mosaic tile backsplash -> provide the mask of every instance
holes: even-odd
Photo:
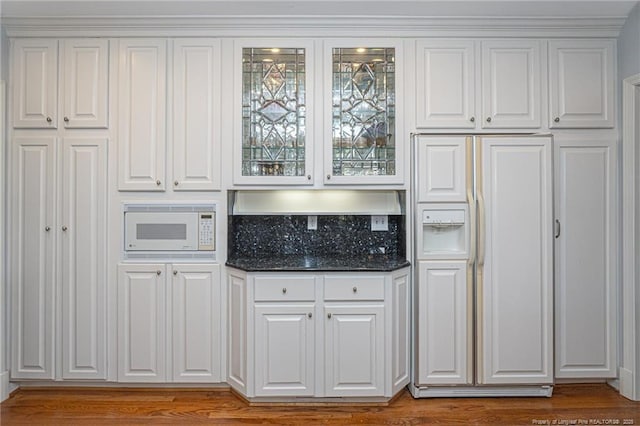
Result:
[[[269,216],[237,215],[229,216],[228,243],[228,258],[258,258],[296,255],[329,257],[334,256],[349,257],[373,254],[385,254],[389,256],[405,257],[405,217],[401,215],[388,216],[389,231],[371,231],[371,216],[353,215],[318,216],[317,230],[307,230],[308,217],[304,215],[300,216],[287,215]]]

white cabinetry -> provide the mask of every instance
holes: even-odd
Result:
[[[307,396],[324,397],[391,396],[401,390],[408,382],[409,351],[409,292],[408,269],[388,273],[249,273],[233,270],[229,272],[230,292],[230,364],[229,383],[248,397],[284,397]]]
[[[221,378],[221,334],[220,302],[221,294],[219,264],[120,264],[119,268],[118,291],[118,337],[119,349],[118,382],[219,382]]]
[[[466,183],[467,179],[467,154],[467,139],[458,137],[434,137],[429,137],[429,142],[417,144],[417,161],[416,181],[418,196],[418,202],[463,202],[467,201]]]
[[[12,245],[16,254],[13,260],[13,337],[12,378],[52,379],[57,376],[54,370],[56,295],[59,282],[61,287],[62,370],[61,377],[67,379],[104,379],[106,375],[106,314],[105,297],[106,291],[104,242],[106,238],[106,160],[107,140],[96,138],[64,138],[61,143],[57,137],[20,136],[13,140],[13,152],[14,164],[13,177]],[[55,207],[58,199],[62,200],[61,216],[57,216]],[[62,248],[59,255],[53,254],[56,247]],[[55,181],[63,182],[61,188],[56,188]],[[62,271],[59,280],[56,270]]]
[[[540,60],[541,43],[536,40],[512,40],[475,42],[470,40],[419,40],[417,44],[416,101],[416,127],[421,128],[497,129],[502,128],[539,128],[541,124],[541,86],[542,64]]]
[[[615,40],[558,40],[549,42],[549,78],[550,108],[549,112],[551,128],[610,128],[615,126],[614,108],[615,98]]]
[[[168,126],[174,130],[168,143],[172,149],[169,159],[172,163],[172,186],[175,191],[186,190],[214,190],[220,188],[220,140],[220,48],[218,39],[122,39],[120,43],[120,108],[118,182],[118,190],[161,191],[167,189],[165,164],[167,160],[167,138]],[[172,78],[171,91],[167,93],[168,77]],[[170,108],[167,102],[170,96],[173,101]],[[172,59],[172,68],[168,64],[167,57]]]
[[[556,141],[556,180],[558,189],[556,195],[556,217],[557,221],[556,238],[555,322],[556,326],[556,378],[615,378],[617,373],[617,307],[616,284],[617,241],[616,234],[617,212],[615,191],[617,155],[615,141],[582,138]]]
[[[66,128],[106,128],[108,124],[108,39],[69,39],[60,41],[53,39],[12,39],[12,59],[14,86],[13,102],[14,106],[13,127],[18,128],[56,128],[60,125]],[[60,64],[61,88],[58,92],[58,65]],[[58,93],[62,96],[58,106]],[[57,122],[61,116],[63,123]]]

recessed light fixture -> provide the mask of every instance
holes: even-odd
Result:
[[[357,48],[356,51],[358,53],[365,53],[366,51],[366,49],[364,48]]]
[[[273,48],[269,50],[273,53],[279,53],[280,51],[280,49],[278,48]]]

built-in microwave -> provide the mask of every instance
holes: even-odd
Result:
[[[124,259],[175,258],[203,258],[210,259],[215,257],[215,217],[216,213],[214,204],[124,204]]]

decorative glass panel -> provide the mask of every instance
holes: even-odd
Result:
[[[243,176],[259,176],[272,175],[305,176],[305,49],[297,48],[243,48],[243,55],[242,170]]]
[[[374,175],[395,175],[395,48],[333,48],[333,83],[332,122],[333,162],[333,174],[339,176]]]

